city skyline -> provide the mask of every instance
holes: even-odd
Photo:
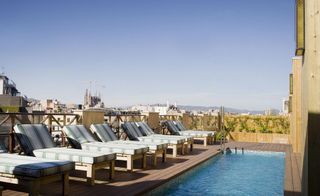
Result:
[[[164,103],[168,100],[183,105],[217,106],[221,105],[234,108],[256,110],[263,110],[267,108],[281,108],[282,99],[288,95],[289,75],[291,68],[291,58],[294,53],[294,24],[287,21],[294,21],[294,1],[255,1],[251,0],[231,1],[222,2],[214,1],[161,1],[124,1],[120,2],[102,1],[56,1],[52,2],[30,1],[26,2],[10,1],[0,1],[0,24],[5,27],[0,30],[0,64],[9,78],[15,81],[19,90],[29,97],[41,99],[56,98],[67,103],[82,103],[85,89],[90,87],[90,80],[93,91],[100,91],[106,106],[126,106],[140,104]]]

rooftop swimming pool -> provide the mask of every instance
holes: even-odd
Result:
[[[146,195],[173,195],[177,196],[194,195],[283,195],[284,174],[285,168],[285,153],[279,152],[244,151],[244,153],[238,150],[237,154],[233,149],[232,154],[227,154],[219,155],[207,161],[193,169],[164,184],[150,192]]]

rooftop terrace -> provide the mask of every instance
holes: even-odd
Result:
[[[147,192],[174,177],[220,153],[218,150],[221,145],[210,145],[206,147],[197,144],[194,146],[194,150],[190,155],[179,156],[174,159],[169,154],[166,163],[159,164],[156,169],[149,167],[146,170],[136,169],[131,173],[117,170],[115,179],[111,181],[108,181],[108,176],[105,176],[105,171],[101,170],[97,172],[97,184],[93,187],[85,185],[85,173],[77,172],[72,173],[70,183],[70,189],[71,195],[102,195],[108,193],[108,194],[125,195],[140,195]],[[300,166],[296,156],[292,151],[291,145],[281,144],[269,144],[241,142],[228,142],[225,147],[238,148],[242,148],[250,150],[286,152],[286,166],[284,188],[284,195],[299,195],[301,191],[301,178],[298,171]],[[59,183],[55,183],[41,188],[41,193],[45,195],[60,195],[61,188]],[[3,196],[10,195],[28,195],[25,193],[9,190],[3,190]],[[134,164],[140,164],[138,161]]]

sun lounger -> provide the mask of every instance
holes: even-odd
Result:
[[[68,140],[73,147],[79,148],[91,151],[97,151],[109,153],[117,153],[116,160],[127,161],[127,170],[132,172],[133,168],[133,161],[137,159],[142,159],[142,168],[146,168],[146,154],[148,150],[149,150],[147,146],[143,145],[127,144],[105,143],[97,141],[91,133],[91,132],[86,129],[83,125],[71,125],[63,127],[63,131],[67,136]]]
[[[22,156],[14,154],[0,153],[0,182],[7,184],[10,188],[10,184],[16,185],[19,190],[27,191],[31,195],[39,195],[40,185],[46,184],[57,181],[62,181],[62,195],[68,195],[69,191],[69,172],[75,169],[74,162],[66,161],[61,161],[45,159],[42,159],[34,157]]]
[[[179,138],[183,138],[184,140],[184,145],[186,146],[183,148],[187,150],[188,153],[188,145],[189,147],[189,151],[191,151],[193,150],[193,146],[194,140],[193,136],[177,135],[167,135],[157,134],[150,128],[146,122],[137,122],[136,124],[140,130],[141,130],[144,135],[158,137],[168,137]]]
[[[190,130],[186,129],[184,125],[183,125],[181,121],[173,121],[173,123],[177,126],[180,131],[184,131],[192,133],[197,133],[203,136],[214,136],[215,132],[213,131],[197,130]]]
[[[199,140],[203,141],[205,147],[208,144],[213,144],[214,132],[198,130],[186,130],[186,129],[180,121],[165,121],[164,123],[168,130],[171,134],[180,135],[194,136],[194,140]]]
[[[145,133],[137,122],[125,122],[122,126],[123,129],[125,133],[126,133],[130,140],[135,140],[153,142],[162,142],[169,143],[169,147],[167,148],[172,148],[173,150],[173,157],[176,157],[178,149],[181,149],[181,153],[184,154],[185,148],[187,149],[186,143],[187,144],[192,143],[192,139],[191,137],[179,136],[173,136],[150,133],[148,134]]]
[[[110,126],[106,124],[92,124],[90,127],[91,131],[96,135],[99,140],[106,143],[125,144],[130,144],[147,146],[150,148],[149,149],[148,153],[152,155],[153,159],[153,166],[157,166],[157,156],[158,154],[162,155],[162,161],[165,162],[166,158],[166,150],[168,146],[168,143],[153,142],[141,141],[122,140],[118,140],[118,139]]]
[[[61,160],[72,161],[76,162],[75,169],[80,170],[86,171],[86,175],[88,184],[94,185],[95,175],[95,170],[105,168],[108,166],[110,167],[110,172],[109,176],[112,180],[114,173],[114,164],[116,156],[114,153],[107,153],[95,152],[84,150],[65,148],[60,148],[56,147],[48,130],[46,126],[42,124],[19,124],[14,127],[15,134],[20,145],[22,149],[25,153],[27,155],[35,156],[39,158],[45,158],[57,160]]]

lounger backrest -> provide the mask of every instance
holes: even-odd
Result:
[[[187,130],[184,126],[181,121],[174,121],[176,126],[177,126],[180,131],[184,131]]]
[[[144,135],[139,127],[140,126],[136,123],[138,122],[130,122],[138,137],[140,137],[144,136]]]
[[[137,123],[143,135],[146,136],[150,135],[155,134],[152,129],[148,126],[146,122],[139,122]]]
[[[68,125],[63,128],[64,133],[67,135],[67,138],[73,148],[76,148],[81,149],[81,144],[85,143],[96,142],[96,141],[91,133],[82,125]]]
[[[41,124],[18,124],[14,126],[14,131],[20,145],[23,151],[28,155],[34,155],[32,150],[40,149],[56,147],[50,134],[48,129],[45,125]]]
[[[137,130],[137,129],[134,124],[133,124],[130,122],[126,122],[121,125],[123,130],[129,138],[131,140],[138,140],[138,136],[139,137],[143,136],[140,131],[141,130]]]
[[[110,126],[106,124],[92,124],[90,127],[91,131],[103,142],[108,142],[118,140],[118,139]]]
[[[166,121],[164,122],[169,132],[173,135],[180,135],[179,130],[173,122],[174,121]]]

